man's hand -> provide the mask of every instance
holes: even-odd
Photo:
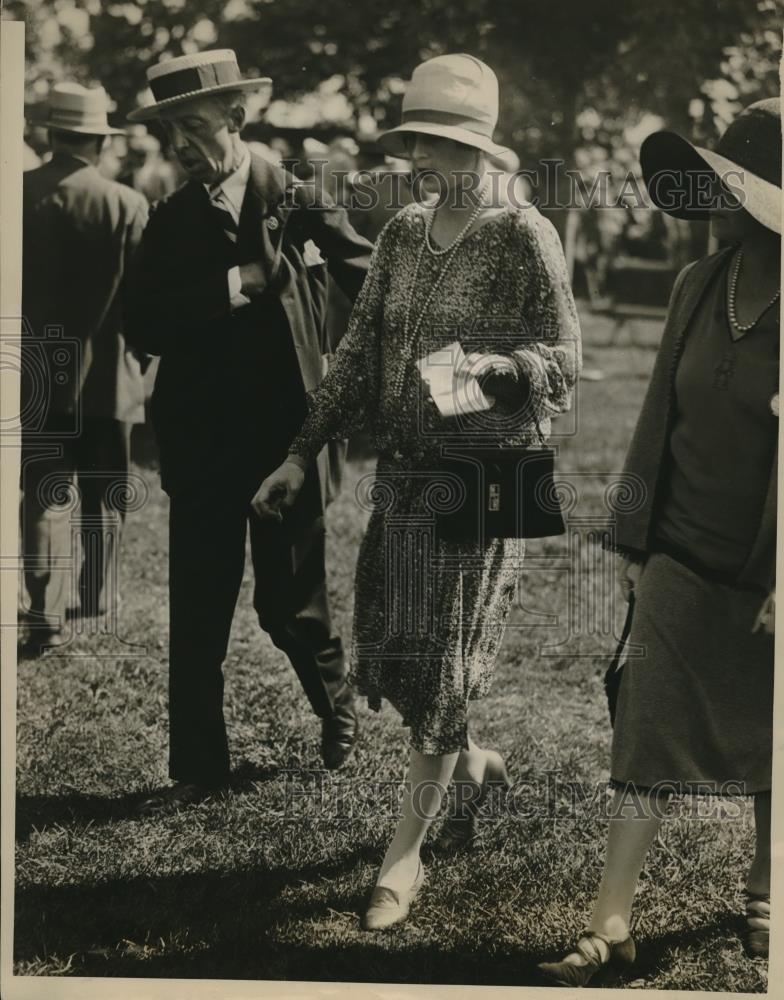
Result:
[[[633,562],[627,558],[622,558],[619,576],[619,581],[622,593],[628,603],[631,594],[634,590],[639,580],[642,569],[642,564]]]
[[[281,508],[288,508],[293,505],[304,483],[305,474],[302,468],[293,462],[286,461],[263,481],[252,501],[252,506],[257,515],[264,519],[272,518],[282,522],[283,516]]]
[[[265,267],[261,261],[256,261],[240,265],[239,268],[241,283],[241,292],[249,298],[260,295],[266,290],[267,284],[267,275]]]

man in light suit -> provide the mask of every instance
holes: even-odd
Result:
[[[122,297],[128,261],[138,245],[147,220],[147,202],[141,194],[101,176],[96,167],[106,136],[122,131],[107,125],[107,94],[100,88],[86,89],[76,83],[55,84],[46,107],[52,157],[48,162],[23,174],[23,315],[21,406],[23,441],[22,470],[22,521],[24,576],[29,599],[25,617],[30,630],[24,653],[35,654],[58,640],[68,611],[90,616],[103,614],[117,597],[108,581],[116,579],[117,544],[127,496],[131,425],[144,422],[144,388],[140,360],[123,337]],[[79,522],[73,521],[73,504],[63,502],[74,484],[78,484]],[[74,566],[76,532],[81,533],[82,560]]]
[[[182,806],[228,784],[230,764],[223,710],[223,664],[242,576],[248,528],[255,576],[254,606],[261,626],[291,661],[315,713],[322,719],[322,757],[328,769],[340,766],[352,749],[358,729],[353,694],[346,681],[342,643],[331,627],[324,569],[324,512],[339,468],[335,449],[326,449],[308,473],[306,490],[281,525],[260,521],[249,504],[262,480],[280,463],[306,412],[306,393],[321,381],[331,349],[326,333],[326,270],[353,300],[367,271],[371,245],[352,230],[345,213],[282,169],[250,153],[239,137],[245,121],[244,91],[269,87],[269,79],[243,80],[231,49],[175,58],[147,70],[155,103],[131,113],[131,120],[158,119],[189,178],[185,185],[154,208],[138,255],[128,313],[130,337],[139,350],[161,357],[151,408],[159,446],[163,488],[170,494],[170,776],[176,783],[144,804],[143,811]]]

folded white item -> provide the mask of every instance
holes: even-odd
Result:
[[[432,397],[442,416],[448,417],[489,410],[495,401],[484,394],[477,379],[472,375],[460,342],[455,341],[445,347],[436,351],[417,361],[417,366],[424,381],[428,383]]]

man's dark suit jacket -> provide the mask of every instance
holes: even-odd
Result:
[[[40,378],[47,377],[49,385],[44,387],[51,414],[70,414],[80,409],[84,416],[138,422],[144,420],[144,389],[139,361],[124,341],[121,297],[127,265],[139,244],[147,219],[147,199],[129,187],[104,178],[93,165],[65,153],[56,152],[49,162],[23,175],[23,313],[32,337],[30,343],[45,339],[47,327],[59,327],[66,342],[62,352],[50,340],[45,350],[38,349],[25,358],[23,390],[35,412],[34,395],[41,390]],[[36,413],[30,412],[27,423],[33,425]]]
[[[312,187],[259,157],[252,155],[249,180],[241,210],[237,245],[226,239],[203,185],[191,180],[154,208],[136,261],[128,311],[128,335],[138,349],[161,357],[151,408],[160,449],[162,485],[171,495],[220,470],[221,454],[227,447],[226,408],[242,386],[247,393],[257,375],[259,413],[263,412],[264,397],[277,378],[290,378],[290,369],[261,371],[258,351],[281,325],[295,352],[293,395],[313,388],[321,381],[335,344],[326,342],[327,265],[331,276],[353,301],[360,289],[369,263],[371,244],[351,228],[345,210],[326,202]],[[265,265],[268,286],[265,295],[232,312],[226,273],[231,266],[260,259]],[[342,450],[331,446],[318,457],[323,503],[329,502],[337,481]],[[308,241],[316,245],[327,263],[305,264],[316,257]],[[246,428],[237,426],[232,437],[241,437]]]

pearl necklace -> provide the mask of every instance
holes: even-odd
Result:
[[[771,299],[754,320],[747,324],[740,324],[737,319],[736,308],[736,291],[740,267],[743,255],[742,249],[738,247],[734,258],[730,276],[730,281],[728,301],[728,311],[731,324],[738,332],[747,332],[753,328],[764,314],[778,299],[780,295],[780,287]]]
[[[435,209],[427,215],[425,226],[425,244],[433,256],[442,256],[449,253],[463,240],[478,218],[485,205],[485,199],[488,183],[486,179],[479,190],[477,204],[472,212],[470,217],[465,225],[450,244],[446,247],[439,247],[432,244],[431,237],[431,232],[435,217]]]
[[[478,219],[485,206],[485,197],[487,182],[479,190],[478,202],[465,225],[450,244],[444,248],[434,248],[431,243],[430,234],[435,214],[435,209],[426,216],[424,236],[418,251],[413,275],[408,292],[403,327],[402,363],[393,381],[393,389],[396,395],[401,395],[406,371],[406,363],[409,351],[419,332],[425,315],[430,304],[441,285],[442,281],[457,250]],[[417,280],[426,247],[436,257],[445,256],[444,264],[430,287],[412,329],[411,327],[411,312],[417,285]]]

